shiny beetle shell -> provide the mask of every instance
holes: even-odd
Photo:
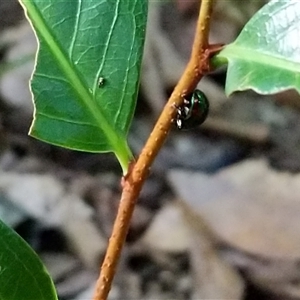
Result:
[[[209,110],[209,103],[207,98],[205,94],[201,91],[196,89],[194,92],[186,96],[185,96],[183,105],[177,108],[176,124],[178,129],[191,129],[196,127],[202,124],[206,120]]]

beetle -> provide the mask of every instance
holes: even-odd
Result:
[[[100,78],[99,76],[98,82],[98,86],[99,88],[103,86],[105,83],[105,78],[101,76]]]
[[[181,130],[182,129],[191,129],[196,127],[203,123],[206,119],[209,111],[209,102],[205,94],[201,90],[196,89],[195,91],[191,93],[184,97],[183,105],[177,107],[176,124],[177,128]]]

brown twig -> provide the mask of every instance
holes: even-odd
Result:
[[[116,219],[113,228],[112,234],[108,244],[107,252],[102,265],[93,300],[106,300],[108,295],[115,272],[117,264],[128,230],[132,214],[139,194],[143,184],[148,174],[148,170],[157,154],[162,146],[171,127],[174,118],[176,114],[176,106],[180,106],[183,100],[183,96],[194,90],[197,84],[202,77],[209,69],[209,63],[210,49],[208,44],[209,24],[214,0],[202,0],[191,57],[189,62],[181,78],[164,108],[137,161],[131,167],[127,175],[124,177],[122,182],[123,190]]]

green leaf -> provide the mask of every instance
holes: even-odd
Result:
[[[10,228],[0,221],[0,300],[57,300],[55,289],[52,281],[48,273],[36,254],[21,237]]]
[[[34,119],[30,132],[32,136],[53,144],[77,150],[93,152],[114,152],[118,158],[125,173],[132,155],[127,144],[126,138],[135,108],[138,88],[141,62],[144,42],[147,13],[147,0],[106,0],[90,1],[74,0],[70,1],[52,0],[21,0],[34,29],[39,41],[39,48],[35,71],[32,79],[31,86],[34,97],[35,110]]]
[[[285,1],[279,0],[277,1],[271,1],[252,17],[252,18],[246,25],[234,43],[227,45],[216,57],[216,61],[228,59],[228,68],[226,84],[226,95],[230,94],[234,91],[248,89],[252,89],[261,94],[270,94],[293,88],[300,92],[300,41],[299,37],[300,19],[300,0],[291,0]]]

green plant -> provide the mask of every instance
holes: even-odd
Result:
[[[38,257],[25,241],[10,228],[0,221],[0,290],[0,298],[5,300],[16,299],[29,299],[52,300],[56,300],[57,298],[54,285],[47,271]]]
[[[138,159],[135,161],[126,141],[127,134],[135,107],[145,32],[147,9],[147,1],[133,0],[117,0],[93,2],[43,0],[22,0],[23,5],[37,35],[40,45],[35,71],[31,85],[36,109],[33,123],[30,132],[32,136],[51,143],[73,149],[94,152],[114,152],[119,161],[123,171],[122,185],[123,191],[117,216],[96,290],[94,300],[106,300],[122,246],[124,242],[135,203],[150,166],[162,145],[177,114],[177,107],[181,107],[184,97],[193,92],[197,84],[206,73],[228,62],[226,93],[229,94],[237,90],[251,89],[264,94],[273,93],[291,88],[300,91],[300,49],[298,41],[297,29],[300,24],[300,4],[299,0],[281,1],[272,1],[261,9],[244,28],[235,42],[224,47],[220,45],[212,46],[208,43],[209,22],[213,6],[213,0],[202,1],[191,58],[182,77],[175,88]],[[34,255],[9,228],[3,225],[0,229],[4,251],[0,255],[0,297],[6,300],[17,299],[5,290],[12,282],[19,283],[20,277],[33,276],[27,272],[22,273],[22,264],[32,258],[43,276],[35,278],[39,285],[33,288],[36,294],[29,299],[56,299],[51,281]],[[10,267],[9,261],[11,253],[19,257],[20,268],[16,267],[7,284],[6,272]],[[25,294],[29,286],[26,284],[15,287],[15,293]],[[30,268],[26,264],[25,271]]]

